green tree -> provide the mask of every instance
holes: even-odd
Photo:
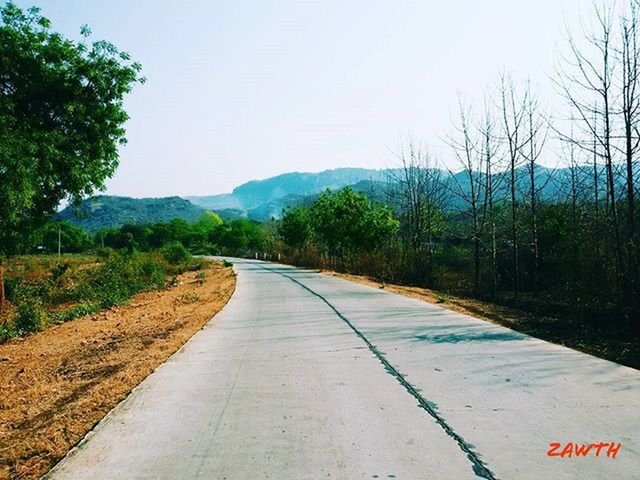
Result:
[[[368,198],[363,193],[356,193],[348,187],[336,192],[328,190],[319,196],[310,209],[310,215],[314,236],[318,241],[326,247],[330,256],[336,256],[342,260],[360,251],[372,251],[380,247],[396,233],[399,224],[392,216],[391,211],[385,206],[376,204],[372,205]]]
[[[87,27],[82,27],[83,41],[76,43],[50,30],[50,21],[41,16],[37,7],[24,11],[9,2],[0,9],[0,258],[12,255],[37,228],[42,225],[64,198],[76,204],[83,197],[103,188],[105,180],[113,174],[118,164],[118,146],[126,142],[124,125],[128,117],[123,107],[123,97],[130,92],[135,83],[144,80],[139,76],[140,65],[131,61],[129,55],[105,41],[98,41],[88,45],[86,41],[90,33]],[[3,302],[2,267],[0,259],[0,308]]]
[[[92,240],[90,236],[86,231],[79,227],[66,222],[48,222],[38,233],[38,246],[43,246],[46,252],[53,253],[58,251],[58,242],[60,241],[61,252],[66,253],[80,253],[90,248],[92,244]]]
[[[189,244],[193,252],[199,254],[207,254],[211,252],[212,248],[209,239],[213,231],[224,222],[222,220],[215,212],[205,212],[198,221],[192,224],[191,232],[188,244]]]
[[[282,219],[278,227],[278,233],[284,242],[288,245],[295,248],[302,248],[308,241],[312,232],[310,221],[310,213],[307,207],[302,206],[294,208],[288,208],[284,210]]]

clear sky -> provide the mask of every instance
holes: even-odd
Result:
[[[485,87],[493,85],[502,68],[521,79],[531,78],[549,104],[560,100],[549,92],[555,46],[564,42],[564,23],[575,24],[580,9],[589,12],[590,0],[421,0],[181,0],[16,0],[18,6],[39,6],[58,31],[77,39],[81,25],[89,24],[95,39],[107,39],[139,61],[148,80],[127,99],[129,144],[121,150],[121,167],[108,185],[108,193],[133,197],[223,193],[246,181],[292,171],[314,171],[347,166],[378,168],[393,165],[392,151],[404,133],[436,145],[447,134],[459,91],[480,107]]]

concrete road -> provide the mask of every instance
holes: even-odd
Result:
[[[640,479],[640,372],[511,331],[501,327],[419,301],[325,275],[269,263],[235,260],[238,279],[236,291],[225,309],[166,363],[157,369],[115,409],[46,477],[52,479],[358,479],[362,478],[433,479]],[[622,443],[616,458],[607,457],[605,447],[597,458],[593,449],[587,457],[547,457],[550,443]]]

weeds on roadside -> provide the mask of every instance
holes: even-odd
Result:
[[[441,304],[443,304],[449,302],[450,298],[450,295],[446,293],[439,293],[437,294],[436,303]]]
[[[79,317],[96,313],[102,309],[99,303],[83,302],[67,310],[61,312],[57,312],[49,315],[50,321],[53,323],[63,323]]]
[[[109,260],[105,264],[90,272],[83,281],[75,289],[73,295],[76,301],[82,302],[86,301],[99,304],[101,308],[108,308],[126,303],[130,297],[140,292],[163,288],[165,284],[165,273],[160,262],[150,255],[136,254],[130,255],[121,255]]]
[[[13,320],[13,327],[17,335],[24,335],[28,333],[34,332],[42,329],[47,320],[47,314],[38,298],[30,298],[19,303],[17,307],[17,314]]]
[[[167,245],[161,252],[142,253],[138,252],[121,252],[108,248],[98,250],[95,263],[87,262],[82,263],[67,259],[63,262],[45,257],[25,257],[22,261],[22,274],[5,280],[8,301],[15,306],[15,315],[0,322],[0,342],[39,330],[51,323],[61,323],[111,307],[125,304],[135,294],[179,284],[177,276],[186,271],[199,271],[196,277],[201,284],[205,283],[206,275],[202,270],[210,263],[207,259],[193,257],[180,243]],[[60,311],[60,306],[66,307]]]

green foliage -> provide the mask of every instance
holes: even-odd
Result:
[[[296,208],[288,208],[284,210],[282,219],[278,228],[278,233],[286,244],[295,248],[302,248],[306,245],[310,238],[313,230],[312,229],[309,209],[304,207],[298,207]]]
[[[160,223],[167,223],[177,218],[190,223],[197,222],[208,213],[203,209],[180,197],[146,198],[136,198],[102,195],[97,195],[84,200],[78,205],[71,205],[60,212],[58,216],[64,220],[82,228],[93,234],[101,230],[113,228],[117,229],[126,224],[134,225]]]
[[[72,203],[104,186],[105,179],[113,175],[118,163],[118,146],[125,142],[124,124],[128,117],[123,108],[123,98],[140,79],[140,65],[131,62],[128,55],[107,42],[98,41],[88,45],[85,41],[76,43],[50,30],[50,22],[34,7],[25,12],[11,2],[0,8],[0,70],[2,74],[2,94],[0,98],[0,228],[0,255],[11,255],[24,248],[39,226],[52,214],[63,199],[69,198]]]
[[[92,238],[86,231],[81,228],[66,222],[61,221],[59,222],[48,222],[36,233],[35,244],[43,247],[45,252],[54,253],[58,251],[58,241],[60,237],[61,253],[79,253],[88,250],[92,245]]]
[[[178,240],[173,242],[169,243],[163,247],[162,252],[164,257],[170,264],[175,265],[186,262],[191,259],[191,254]]]
[[[166,222],[136,225],[126,224],[121,227],[104,229],[95,233],[94,243],[99,249],[108,248],[118,250],[125,249],[129,251],[150,251],[158,249],[163,249],[168,245],[178,242],[191,253],[197,255],[223,254],[236,255],[246,255],[256,251],[265,251],[268,244],[266,226],[255,221],[244,219],[225,223],[219,216],[212,212],[206,212],[195,222],[191,224],[184,220],[179,218]],[[178,263],[186,260],[177,259]]]
[[[6,299],[13,302],[16,298],[16,292],[19,287],[19,283],[20,283],[18,279],[9,278],[5,278],[4,283]]]
[[[439,292],[437,295],[436,303],[441,304],[443,304],[449,302],[450,298],[450,295],[446,293],[442,292]]]
[[[16,336],[16,333],[12,326],[7,323],[1,323],[0,326],[0,343],[7,341]]]
[[[218,252],[233,255],[246,255],[252,252],[265,250],[266,240],[262,225],[259,222],[243,219],[219,225],[210,233],[209,240]]]
[[[82,316],[89,315],[97,312],[101,310],[101,305],[98,303],[85,302],[81,302],[80,304],[62,312],[55,313],[50,315],[51,321],[58,323],[66,322]]]
[[[107,261],[107,263],[92,271],[87,276],[75,289],[74,296],[77,301],[85,301],[99,304],[102,309],[126,303],[131,296],[141,292],[163,288],[165,281],[165,272],[160,262],[151,255],[135,254],[133,255],[119,255]]]
[[[337,192],[327,191],[319,196],[307,211],[303,207],[285,212],[286,224],[283,218],[283,225],[280,230],[283,240],[290,246],[300,248],[310,237],[325,248],[331,256],[347,258],[359,252],[373,251],[381,247],[393,237],[399,225],[388,208],[378,204],[372,205],[364,194],[353,192],[349,187]]]
[[[40,300],[36,297],[30,295],[30,296],[21,299],[17,306],[17,314],[13,320],[13,327],[18,335],[23,335],[40,330],[48,318]]]
[[[202,258],[193,258],[184,247],[177,247],[182,261],[175,257],[172,264],[160,252],[146,253],[135,252],[131,254],[105,249],[101,259],[95,261],[90,257],[67,257],[62,262],[55,256],[34,256],[20,257],[11,261],[20,264],[20,268],[14,268],[13,272],[20,271],[20,275],[8,280],[11,295],[9,299],[16,307],[16,315],[0,325],[0,341],[38,330],[46,323],[68,321],[80,316],[88,315],[110,307],[124,304],[136,293],[164,288],[167,276],[181,273],[188,270],[194,271],[202,270],[209,262]],[[196,277],[202,285],[206,279],[206,272],[200,271]],[[60,306],[67,307],[61,311]]]

